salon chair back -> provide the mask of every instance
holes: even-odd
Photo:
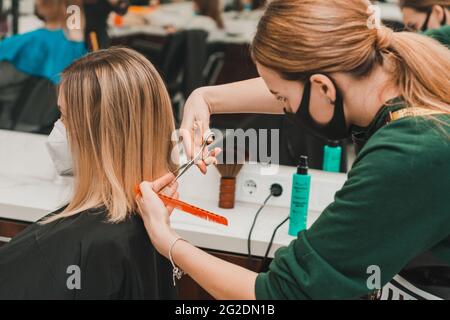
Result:
[[[208,45],[207,40],[208,36],[208,32],[201,30],[187,30],[186,33],[186,41],[185,50],[186,58],[183,81],[183,92],[185,97],[188,97],[196,89],[205,85],[207,80],[204,77],[204,69],[207,64],[208,58]]]
[[[51,131],[53,124],[59,117],[59,112],[57,106],[56,86],[46,79],[27,75],[17,70],[10,63],[4,62],[0,64],[0,128],[5,129],[33,133],[47,134]]]
[[[167,84],[170,91],[181,91],[185,97],[189,96],[195,89],[205,84],[204,71],[208,58],[208,43],[207,45],[208,32],[201,30],[185,30],[169,35],[161,52],[160,62],[160,70]]]
[[[169,92],[179,90],[181,85],[181,78],[185,62],[185,47],[186,33],[183,31],[179,31],[168,36],[162,49],[159,60],[159,68],[162,75],[165,80],[169,90]]]
[[[181,109],[185,101],[195,89],[207,85],[213,85],[217,79],[221,69],[222,69],[225,56],[223,52],[217,52],[209,53],[208,34],[205,30],[185,30],[169,35],[161,51],[159,62],[159,69],[165,81],[174,106],[174,112],[178,121],[180,121]]]

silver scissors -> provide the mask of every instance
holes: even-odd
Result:
[[[211,144],[208,140],[213,139],[214,141],[215,136],[213,132],[210,132],[206,137],[199,151],[192,160],[189,161],[185,164],[179,167],[179,168],[172,172],[174,175],[177,174],[174,180],[167,185],[162,188],[163,189],[171,185],[177,181],[193,166],[201,159],[203,159],[203,153],[206,148]]]

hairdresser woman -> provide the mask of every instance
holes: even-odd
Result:
[[[425,32],[425,34],[430,36],[450,47],[450,0],[400,0],[399,4],[403,15],[403,21],[408,30]]]
[[[374,28],[368,12],[369,0],[273,0],[269,5],[259,25],[252,47],[252,54],[262,78],[222,86],[198,89],[190,98],[186,106],[183,128],[192,130],[196,121],[201,121],[207,130],[210,114],[251,112],[282,114],[332,140],[344,138],[351,135],[361,150],[344,186],[336,195],[335,200],[309,230],[300,232],[288,247],[278,250],[268,273],[258,274],[215,258],[180,238],[170,226],[169,213],[155,194],[172,176],[166,176],[159,181],[142,183],[143,198],[138,199],[147,230],[157,250],[173,262],[217,299],[353,299],[370,294],[379,295],[368,279],[373,268],[379,268],[382,286],[402,283],[396,294],[384,289],[380,296],[402,299],[415,298],[449,298],[450,238],[450,50],[430,39],[414,33],[395,33],[384,27]],[[412,284],[420,284],[420,288],[412,293]]]

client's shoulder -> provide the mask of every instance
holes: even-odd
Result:
[[[83,256],[97,256],[97,259],[104,257],[115,261],[132,260],[136,258],[143,259],[152,259],[154,253],[154,249],[149,238],[142,220],[138,214],[130,214],[126,219],[121,222],[113,223],[108,220],[108,211],[105,210],[98,212],[92,210],[80,214],[81,223],[70,231],[78,229],[84,230],[82,235],[79,236]]]
[[[84,228],[86,232],[84,234],[89,236],[94,240],[101,242],[103,241],[108,242],[125,241],[134,238],[142,238],[143,236],[148,237],[142,220],[139,215],[134,213],[130,214],[122,222],[110,222],[108,210],[103,208],[100,209],[94,209],[83,212],[78,215],[79,216],[77,220],[80,220],[80,227]]]
[[[106,208],[96,208],[81,212],[75,215],[55,220],[53,222],[41,224],[38,229],[38,237],[41,241],[45,239],[54,241],[82,243],[85,246],[93,245],[98,246],[111,245],[123,243],[142,242],[149,241],[143,222],[139,215],[135,214],[130,214],[126,219],[121,222],[115,223],[109,221],[109,214]]]

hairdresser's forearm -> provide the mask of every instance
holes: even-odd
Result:
[[[211,114],[242,113],[255,113],[278,114],[283,114],[283,106],[270,92],[261,77],[253,79],[218,86],[206,87],[198,89],[198,92],[202,95],[209,107]]]
[[[173,174],[168,174],[153,182],[144,182],[140,184],[140,189],[142,196],[137,198],[137,202],[145,227],[154,246],[158,252],[168,258],[172,257],[174,263],[190,275],[196,282],[213,296],[218,299],[255,299],[255,286],[257,274],[212,256],[188,243],[181,240],[179,236],[170,226],[170,214],[171,210],[165,206],[156,193],[163,189],[165,185],[171,182],[174,178]],[[170,185],[169,192],[170,196],[177,198],[177,183]]]
[[[173,257],[176,264],[182,269],[205,290],[215,298],[223,300],[255,300],[255,283],[257,274],[253,272],[215,257],[199,249],[184,241],[180,241],[173,247]]]

